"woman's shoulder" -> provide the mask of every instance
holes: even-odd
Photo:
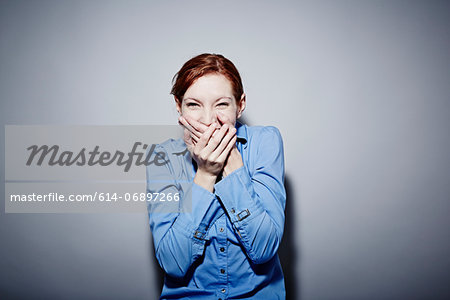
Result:
[[[150,157],[154,157],[158,163],[150,164],[146,167],[150,170],[149,175],[152,172],[160,176],[167,176],[162,178],[168,178],[178,180],[189,180],[193,177],[187,169],[186,171],[186,164],[183,163],[183,161],[187,160],[188,155],[188,151],[184,142],[180,137],[179,139],[169,138],[151,147],[152,153]],[[161,168],[161,166],[165,166],[165,168]]]
[[[176,151],[186,149],[186,145],[182,138],[175,139],[173,138],[169,138],[160,143],[156,145],[157,148],[164,149],[172,152],[174,150]]]
[[[152,144],[152,146],[148,147],[147,151],[151,151],[154,153],[164,153],[164,156],[170,159],[175,156],[183,156],[187,153],[187,148],[185,143],[182,138],[174,139],[175,138],[170,138],[156,144]]]
[[[241,133],[241,135],[245,135],[247,141],[266,139],[271,139],[269,140],[277,139],[281,140],[282,138],[280,130],[275,126],[271,125],[252,125],[252,126],[245,124],[240,123],[239,125],[242,126]],[[239,129],[238,127],[238,133],[239,131],[240,127]]]

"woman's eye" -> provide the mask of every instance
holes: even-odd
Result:
[[[221,103],[217,105],[220,106],[224,106],[224,107],[228,106],[228,103]]]
[[[195,103],[194,103],[188,103],[187,106],[190,107],[194,107],[199,105]]]

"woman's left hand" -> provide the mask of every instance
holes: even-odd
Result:
[[[193,148],[208,127],[205,125],[187,116],[186,117],[180,116],[179,119],[179,124],[185,128],[184,136],[184,140],[190,152],[192,147]],[[225,177],[236,169],[240,168],[243,164],[242,158],[240,153],[235,144],[234,145],[227,159],[222,173],[224,178]],[[217,118],[221,125],[228,124],[234,127],[234,124],[232,124],[228,117],[221,113],[217,111]]]

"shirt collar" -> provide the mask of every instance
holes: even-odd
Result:
[[[242,144],[246,144],[247,140],[247,127],[246,125],[241,123],[238,121],[236,121],[236,126],[235,124],[236,130],[236,134],[238,142],[239,140]]]

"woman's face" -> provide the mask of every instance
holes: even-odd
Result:
[[[237,103],[233,93],[231,82],[224,76],[220,74],[207,74],[197,79],[187,90],[181,102],[176,101],[177,109],[180,114],[185,117],[188,116],[195,120],[208,126],[214,122],[219,123],[217,116],[217,112],[220,112],[226,116],[234,126],[235,125],[236,119],[240,117],[245,107],[245,94],[242,94],[240,101]]]

